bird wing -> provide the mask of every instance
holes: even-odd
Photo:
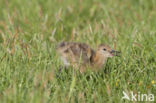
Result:
[[[63,56],[69,60],[70,57],[70,61],[75,62],[80,62],[86,64],[84,63],[89,63],[90,61],[91,56],[94,54],[94,50],[88,46],[89,45],[83,43],[69,42],[62,42],[58,45],[57,49],[59,53],[60,51],[61,56]]]

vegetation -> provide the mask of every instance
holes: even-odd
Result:
[[[121,99],[124,91],[129,94],[131,90],[135,93],[151,93],[156,95],[156,28],[156,1],[154,0],[0,0],[0,103],[49,103],[56,102],[54,103],[79,102],[86,102],[90,103],[94,102],[99,103],[121,103],[123,102],[130,103],[131,101]],[[87,73],[81,74],[73,70],[72,68],[68,70],[60,72],[58,70],[61,63],[56,53],[55,48],[56,44],[61,41],[72,41],[83,42],[88,44],[95,49],[98,44],[103,43],[108,44],[112,47],[122,52],[122,56],[109,59],[101,72],[97,73],[89,71]]]

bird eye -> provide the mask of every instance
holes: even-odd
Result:
[[[106,51],[105,47],[103,50]]]

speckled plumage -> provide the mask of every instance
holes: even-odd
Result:
[[[66,67],[67,66],[71,65],[73,66],[80,69],[80,72],[82,72],[86,71],[88,65],[89,66],[94,70],[99,70],[103,65],[106,61],[108,57],[110,57],[114,56],[112,51],[113,51],[108,45],[104,45],[104,44],[99,45],[96,51],[95,51],[88,45],[84,43],[70,42],[62,42],[57,45],[57,51],[60,56],[60,57]],[[104,50],[105,48],[106,50],[106,51]]]

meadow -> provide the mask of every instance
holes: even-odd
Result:
[[[156,18],[156,0],[0,0],[0,103],[76,103],[128,103],[137,102],[122,99],[124,91],[130,95],[131,90],[132,91],[137,94],[154,94],[156,99]],[[83,74],[77,72],[70,68],[61,72],[57,71],[61,63],[55,50],[56,46],[61,41],[71,41],[87,43],[96,50],[97,45],[103,43],[108,44],[113,48],[121,52],[121,56],[109,59],[103,68],[101,72],[96,72],[89,71]]]

